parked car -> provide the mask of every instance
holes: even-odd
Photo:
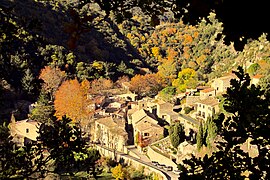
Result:
[[[179,174],[180,174],[181,171],[177,169],[176,169],[172,171],[174,172],[172,173]]]
[[[172,171],[173,170],[172,166],[165,166],[164,169],[168,171]]]
[[[158,165],[158,162],[154,161],[152,161],[152,164],[156,166]]]
[[[165,166],[164,164],[158,164],[157,167],[162,168],[166,167]]]

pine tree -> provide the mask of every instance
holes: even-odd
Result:
[[[22,85],[24,91],[29,95],[33,94],[34,86],[34,78],[32,73],[30,69],[27,69],[25,72],[24,76],[21,81]]]

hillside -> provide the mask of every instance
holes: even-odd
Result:
[[[38,77],[41,70],[46,66],[57,67],[66,72],[69,78],[77,78],[81,81],[84,79],[91,80],[103,77],[116,81],[120,76],[127,75],[131,77],[139,73],[153,72],[163,76],[169,72],[171,81],[164,86],[170,86],[174,79],[178,78],[178,73],[187,68],[195,70],[198,81],[206,83],[210,80],[234,69],[239,65],[244,65],[251,75],[261,74],[266,78],[269,73],[269,42],[265,33],[257,40],[250,39],[242,51],[235,51],[233,41],[230,46],[223,43],[226,37],[223,33],[223,23],[218,21],[215,14],[211,13],[194,25],[185,24],[181,19],[173,19],[172,15],[159,16],[161,20],[159,25],[153,27],[153,17],[147,16],[137,10],[133,11],[133,17],[123,21],[119,21],[119,17],[113,13],[109,16],[104,15],[97,5],[87,5],[80,9],[75,1],[15,1],[3,0],[1,4],[1,56],[0,67],[2,99],[3,106],[8,109],[14,108],[13,99],[23,99],[35,102],[40,93],[41,81]]]

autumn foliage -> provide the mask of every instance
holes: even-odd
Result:
[[[77,122],[79,122],[84,119],[91,113],[87,108],[88,103],[89,103],[87,99],[87,94],[90,87],[90,83],[86,80],[85,80],[81,83],[79,83],[77,79],[73,79],[75,80],[68,80],[62,83],[58,90],[55,94],[55,99],[54,103],[56,112],[55,115],[60,118],[65,115]]]
[[[130,90],[140,95],[141,96],[154,96],[163,88],[164,84],[162,78],[157,74],[148,74],[144,75],[136,75],[131,79],[130,84]]]
[[[56,91],[61,84],[65,77],[66,77],[66,73],[58,68],[47,66],[46,66],[41,70],[39,78],[43,80],[44,81],[43,85],[43,89],[52,96],[53,96]]]
[[[113,87],[113,83],[112,80],[104,78],[98,78],[100,79],[96,79],[92,81],[91,80],[91,84],[90,93],[93,94],[100,94],[102,90],[107,90],[112,88]]]

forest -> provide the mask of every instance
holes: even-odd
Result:
[[[95,95],[110,89],[119,87],[122,82],[130,82],[130,90],[142,97],[153,97],[159,94],[165,99],[177,93],[182,93],[191,88],[206,84],[214,79],[233,72],[237,72],[241,80],[233,82],[235,87],[225,97],[228,101],[224,109],[235,115],[234,126],[241,118],[250,120],[251,128],[247,125],[229,127],[238,129],[229,131],[236,136],[229,139],[225,127],[220,126],[221,135],[227,140],[227,144],[220,143],[220,151],[210,157],[206,157],[201,161],[194,157],[189,163],[190,169],[182,168],[183,173],[182,177],[214,179],[222,178],[224,174],[212,173],[205,167],[215,160],[222,165],[227,160],[243,161],[253,166],[236,164],[235,172],[231,166],[225,174],[227,178],[243,177],[243,172],[250,171],[250,178],[266,177],[270,174],[265,172],[265,168],[269,167],[269,159],[261,160],[259,157],[268,156],[269,138],[264,133],[260,134],[260,130],[266,131],[268,127],[269,110],[270,53],[269,30],[265,18],[270,16],[265,4],[257,2],[253,4],[240,1],[236,3],[231,1],[188,1],[130,0],[125,1],[113,0],[24,0],[1,0],[0,7],[0,95],[1,152],[11,152],[1,156],[0,178],[16,178],[15,173],[20,178],[35,177],[36,173],[44,173],[44,164],[54,159],[58,163],[54,171],[60,173],[75,171],[74,166],[94,173],[93,163],[100,158],[100,154],[92,149],[86,149],[86,142],[81,137],[81,129],[71,123],[74,122],[83,124],[89,121],[91,113],[85,106],[89,103],[88,94]],[[24,169],[17,169],[17,165],[10,164],[9,157],[18,156],[21,149],[10,142],[7,126],[12,116],[17,120],[28,119],[36,119],[45,126],[40,131],[40,143],[24,149],[25,154],[21,153],[19,161],[30,165]],[[250,159],[231,144],[242,143],[240,133],[245,134],[244,140],[249,137],[260,139],[254,142],[260,147],[261,155],[255,160]],[[55,136],[65,136],[55,143],[62,147],[61,143],[74,148],[77,156],[82,157],[78,162],[72,151],[51,146],[49,140],[53,141]],[[248,87],[249,78],[257,75],[262,76],[259,87]],[[249,111],[242,109],[238,111],[237,107],[246,107],[250,103],[254,103],[259,106],[252,107],[258,110],[248,117]],[[242,99],[234,95],[239,94],[253,98],[253,101],[236,103]],[[44,147],[49,148],[50,154],[44,163],[42,152]],[[38,166],[32,168],[29,163],[36,152]],[[30,114],[27,109],[29,105],[35,103],[37,104]],[[68,156],[72,162],[69,167],[63,164]],[[220,118],[228,125],[232,122],[221,115]],[[263,119],[263,123],[253,122],[250,118]],[[227,159],[222,157],[220,153],[225,151],[228,155]],[[232,157],[235,152],[241,154],[242,159],[238,157]],[[69,142],[69,137],[75,137],[76,141]],[[55,129],[55,134],[50,134],[50,129]],[[244,12],[238,11],[244,5]],[[92,162],[85,166],[85,160]],[[62,134],[66,128],[67,135]],[[78,146],[84,147],[79,151]],[[22,161],[27,158],[27,162]]]

